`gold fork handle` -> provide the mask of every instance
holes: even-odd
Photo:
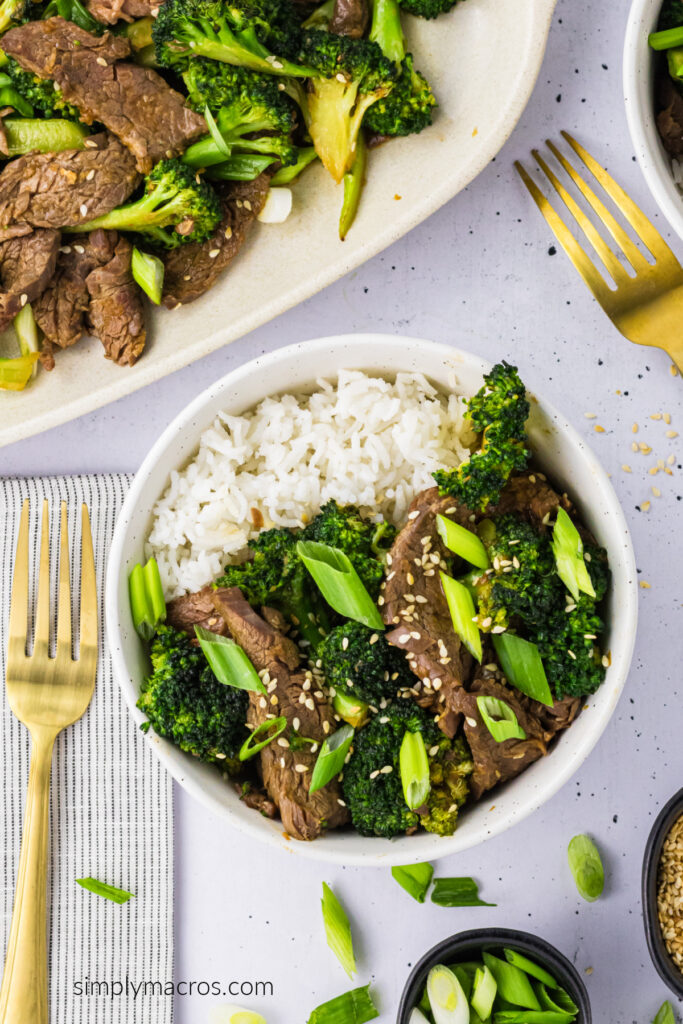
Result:
[[[37,729],[33,731],[30,770],[15,900],[0,996],[0,1024],[48,1024],[47,919],[47,884],[50,775],[55,733]]]

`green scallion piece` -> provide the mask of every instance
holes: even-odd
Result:
[[[665,1001],[659,1009],[654,1019],[653,1024],[676,1024],[674,1013],[671,1003],[669,1001]]]
[[[76,879],[77,884],[86,890],[117,904],[124,904],[134,897],[133,893],[115,887],[99,881],[91,877]]]
[[[307,1024],[364,1024],[378,1017],[379,1013],[370,995],[370,984],[349,991],[322,1004],[312,1011]]]
[[[578,530],[565,510],[560,508],[554,525],[552,546],[557,572],[561,579],[572,595],[576,602],[581,591],[594,598],[596,594],[584,558],[583,544]]]
[[[269,719],[259,724],[251,733],[240,749],[239,754],[239,761],[249,760],[272,742],[287,728],[287,720],[283,715],[273,719]]]
[[[215,676],[221,683],[240,689],[266,694],[266,688],[244,650],[232,639],[214,633],[202,627],[195,626],[195,632],[203,652]]]
[[[512,708],[505,702],[492,696],[481,695],[476,698],[477,706],[482,719],[489,732],[496,742],[503,742],[510,739],[526,739],[526,733],[519,723],[516,715]]]
[[[651,33],[648,37],[648,42],[651,48],[658,51],[666,50],[683,45],[683,26],[679,26],[673,28]]]
[[[541,1011],[541,1006],[527,974],[516,966],[498,958],[484,951],[482,955],[484,962],[495,978],[499,996],[509,1004],[529,1010]],[[528,1019],[521,1016],[520,1020]]]
[[[14,358],[0,358],[0,390],[6,390],[19,391],[24,389],[33,375],[38,354],[35,353]]]
[[[474,621],[475,613],[474,603],[470,592],[465,585],[453,579],[441,570],[440,576],[443,589],[446,597],[454,629],[467,649],[475,659],[481,662],[482,658],[482,648],[481,635],[479,629]]]
[[[503,633],[490,635],[502,669],[509,683],[531,698],[551,708],[554,703],[539,650],[535,644],[507,631]]]
[[[309,792],[312,794],[326,785],[342,770],[347,755],[352,743],[354,735],[354,728],[347,723],[324,740],[313,770]]]
[[[369,714],[369,705],[364,702],[337,691],[333,699],[333,707],[336,713],[346,722],[354,728],[359,728],[367,721]]]
[[[328,884],[323,882],[323,894],[321,902],[323,919],[328,945],[350,978],[356,973],[356,967],[351,930],[348,918],[341,904]]]
[[[0,106],[5,107],[12,107],[19,114],[23,117],[30,118],[34,118],[34,108],[13,86],[2,81],[0,84]],[[2,74],[1,78],[10,81],[8,76]]]
[[[435,1024],[469,1024],[470,1015],[467,997],[456,974],[443,964],[437,964],[429,971],[426,988],[429,1005]]]
[[[383,630],[384,624],[377,608],[347,555],[339,549],[313,541],[298,541],[297,552],[328,604],[337,612],[345,617],[362,623],[371,628]]]
[[[401,746],[399,757],[400,773],[404,796],[407,805],[412,811],[420,807],[426,802],[431,788],[430,777],[429,761],[423,737],[420,732],[412,732],[406,729]]]
[[[552,975],[547,971],[517,951],[506,947],[503,951],[507,962],[519,968],[532,977],[539,981],[548,988],[555,989],[559,988],[558,984]]]
[[[570,869],[580,895],[588,902],[595,902],[603,892],[605,883],[604,870],[600,854],[593,840],[586,835],[577,835],[570,841],[568,849],[568,857]]]
[[[219,150],[227,160],[231,155],[231,149],[225,140],[211,112],[210,108],[206,105],[204,111],[204,117],[209,129],[210,134]]]
[[[9,117],[4,119],[3,126],[7,142],[8,157],[18,156],[34,151],[43,153],[58,152],[70,149],[83,149],[85,145],[84,140],[89,133],[85,126],[65,119],[15,118]]]
[[[162,260],[155,256],[144,252],[133,246],[131,261],[131,271],[134,279],[141,288],[154,304],[160,305],[162,297],[165,268]]]
[[[489,1020],[497,992],[497,982],[487,965],[477,969],[475,973],[472,991],[470,998],[471,1006],[482,1020]]]
[[[434,869],[430,863],[425,862],[412,865],[391,867],[391,874],[395,881],[419,903],[425,903],[426,894],[432,880]]]
[[[432,902],[443,907],[461,907],[496,906],[496,904],[487,903],[480,899],[477,883],[470,877],[454,877],[450,878],[435,878],[431,898]]]
[[[160,575],[157,563],[154,558],[150,558],[144,566],[139,563],[134,567],[129,576],[129,593],[133,622],[136,630],[143,640],[148,641],[152,639],[159,624],[166,620],[166,607]]]
[[[566,1013],[544,1010],[506,1010],[494,1013],[493,1018],[494,1024],[572,1024],[574,1016]]]
[[[490,561],[485,547],[477,534],[440,514],[436,518],[437,531],[445,546],[454,553],[476,567],[484,570],[489,567]]]
[[[545,984],[540,982],[534,985],[535,990],[543,1009],[558,1012],[565,1013],[575,1016],[579,1013],[579,1009],[569,995],[563,988],[556,986],[552,991],[552,997],[549,993]]]
[[[21,356],[30,358],[39,353],[40,345],[39,331],[32,308],[30,303],[26,302],[18,314],[14,317],[13,326],[20,348]],[[36,376],[37,364],[34,360],[32,376]]]

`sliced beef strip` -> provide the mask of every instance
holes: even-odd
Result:
[[[105,24],[114,24],[120,20],[128,21],[152,15],[157,12],[162,0],[155,2],[151,0],[88,0],[86,7],[95,19]]]
[[[410,506],[407,522],[396,537],[388,556],[388,573],[380,600],[382,616],[390,630],[387,634],[388,641],[406,652],[411,668],[420,681],[415,686],[418,703],[436,713],[439,726],[449,737],[455,736],[458,720],[453,698],[471,673],[472,659],[453,629],[451,617],[440,580],[439,570],[446,567],[447,550],[443,545],[436,530],[436,515],[442,513],[469,525],[469,511],[458,507],[452,498],[439,496],[437,487],[419,493]]]
[[[547,706],[522,695],[520,701],[526,710],[538,720],[542,728],[545,742],[550,743],[558,733],[569,728],[581,710],[582,702],[581,698],[566,697],[561,700],[555,700],[552,707]]]
[[[487,510],[487,515],[496,516],[509,513],[514,513],[524,518],[536,527],[546,526],[549,518],[554,515],[560,506],[570,511],[571,505],[566,495],[561,495],[551,487],[543,473],[533,470],[522,475],[511,477],[501,494],[500,500],[496,506]]]
[[[673,83],[668,73],[662,73],[657,84],[657,95],[659,110],[657,118],[657,125],[665,149],[672,155],[678,157],[683,153],[683,96]]]
[[[96,265],[88,239],[83,238],[83,243],[78,242],[61,246],[54,276],[33,307],[35,318],[44,335],[40,359],[47,370],[54,369],[54,348],[66,348],[76,343],[82,335],[85,327],[85,315],[90,302],[86,282],[86,278]]]
[[[195,639],[195,626],[200,626],[220,635],[226,636],[229,632],[226,622],[217,611],[214,602],[214,593],[221,593],[221,588],[214,590],[213,586],[209,584],[197,592],[181,596],[170,601],[167,605],[167,614],[166,623],[174,629],[188,632]]]
[[[100,122],[121,139],[135,157],[139,171],[146,173],[162,158],[180,155],[191,142],[208,131],[204,118],[185,105],[184,97],[169,86],[154,70],[121,60],[131,52],[128,40],[105,33],[99,38],[58,16],[41,21],[31,22],[13,29],[3,37],[3,50],[17,60],[22,67],[57,83],[65,100],[76,105],[85,123]]]
[[[108,212],[126,201],[141,180],[132,157],[116,138],[105,133],[88,137],[84,150],[68,150],[57,153],[33,153],[11,160],[0,173],[0,226],[14,225],[53,228],[76,226]]]
[[[2,287],[0,294],[0,330],[4,330],[27,302],[33,302],[44,290],[54,274],[60,239],[60,231],[51,229],[33,231],[30,235],[11,239],[0,243],[0,283]]]
[[[263,207],[268,192],[270,175],[265,173],[250,182],[225,184],[217,186],[221,199],[224,216],[213,237],[202,243],[188,243],[170,251],[164,258],[165,270],[163,301],[167,308],[172,309],[200,297],[213,286],[220,273],[229,265],[238,253],[254,220]]]
[[[472,795],[475,800],[497,784],[516,777],[532,763],[548,752],[543,728],[538,718],[524,707],[517,692],[498,681],[495,674],[481,667],[472,683],[469,692],[462,688],[454,694],[455,707],[462,715],[464,735],[472,752],[475,768],[469,783]],[[527,736],[525,740],[513,739],[497,743],[484,723],[478,708],[477,701],[478,696],[491,696],[503,701],[511,707]]]
[[[264,816],[270,819],[277,818],[278,809],[276,805],[263,790],[253,787],[250,783],[244,784],[238,783],[235,787],[238,794],[247,807],[257,810]]]
[[[113,232],[98,232],[99,247],[91,242],[99,265],[87,275],[86,282],[90,300],[86,318],[88,327],[104,346],[105,356],[120,365],[132,366],[143,352],[146,338],[142,292],[134,280],[131,268],[132,246],[129,240]]]
[[[267,697],[255,692],[249,694],[248,722],[255,727],[267,720],[267,714],[286,717],[288,726],[279,739],[286,742],[295,732],[320,743],[337,728],[332,709],[311,674],[300,667],[300,655],[296,644],[271,626],[251,608],[237,587],[214,593],[215,606],[225,620],[233,637],[244,650],[258,671],[263,674],[270,692]],[[287,834],[299,840],[315,840],[324,830],[344,825],[348,820],[348,812],[341,802],[341,788],[336,779],[313,794],[309,793],[311,774],[318,755],[307,743],[299,750],[294,750],[275,740],[261,751],[261,771],[267,793],[277,805]],[[298,718],[297,729],[293,723]]]
[[[368,26],[369,14],[367,0],[335,0],[332,18],[330,24],[330,31],[356,39],[363,37]]]

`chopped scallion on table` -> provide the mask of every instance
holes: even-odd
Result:
[[[356,966],[351,931],[348,918],[342,906],[334,893],[327,883],[323,882],[323,894],[321,902],[323,919],[328,945],[350,978],[356,973]]]
[[[577,835],[570,841],[568,849],[568,857],[570,869],[580,895],[588,902],[593,902],[599,898],[604,889],[604,870],[599,852],[594,842],[586,835]]]
[[[665,1001],[659,1009],[654,1019],[653,1024],[676,1024],[676,1021],[671,1003],[669,1001]]]
[[[413,865],[391,867],[391,874],[395,881],[419,903],[424,903],[427,891],[431,883],[434,870],[432,865],[426,862]]]
[[[134,897],[134,894],[99,881],[91,877],[84,877],[86,878],[76,879],[77,884],[86,890],[117,904],[124,904]]]
[[[481,900],[479,896],[478,887],[475,881],[469,877],[455,877],[451,878],[435,878],[431,898],[432,902],[443,907],[463,907],[486,906],[497,906]]]
[[[379,1013],[370,994],[370,984],[345,993],[322,1004],[312,1011],[307,1024],[364,1024],[378,1017]]]

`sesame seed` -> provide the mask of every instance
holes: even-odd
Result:
[[[216,248],[211,250],[208,252],[209,258],[214,259],[219,255],[220,251],[220,249]]]
[[[408,642],[410,638],[410,634],[408,633],[404,633],[406,634],[401,634],[398,639],[399,639],[399,643],[406,643]]]
[[[248,200],[244,200],[244,208],[248,210],[248,211],[252,211],[252,205],[250,201]],[[278,65],[273,65],[276,66]]]
[[[638,452],[638,444],[634,442],[632,442],[631,446],[631,450],[634,452]]]
[[[388,766],[384,766],[380,771],[380,774],[384,774],[387,775],[393,772],[393,766],[389,765],[386,765]]]
[[[649,510],[651,506],[651,502],[648,500],[642,503],[640,507],[641,507],[641,510],[645,512],[649,511]]]
[[[305,702],[305,705],[307,709],[312,711],[315,710],[315,704],[313,699],[311,698],[307,698]]]
[[[100,56],[96,58],[96,63],[101,66],[106,67],[108,66],[106,59]]]
[[[415,580],[413,574],[409,572],[406,577],[408,584],[412,586],[414,584]]]
[[[492,628],[491,632],[494,634],[498,634],[504,632],[505,632],[505,627],[501,625],[497,625]]]
[[[660,413],[655,413],[657,414],[653,414],[648,417],[652,420],[656,421],[660,421],[662,418],[662,414]]]
[[[22,293],[20,297],[20,303],[22,308],[25,306],[28,300],[28,296],[26,293]]]
[[[673,465],[675,462],[675,456],[672,454],[668,456],[667,461],[668,465]]]
[[[371,772],[369,778],[372,780],[379,776],[380,772],[380,770],[373,770],[375,771]]]
[[[307,771],[307,767],[305,765],[301,764],[297,764],[296,766],[295,764],[295,771],[302,774],[306,772]]]
[[[284,737],[279,737],[277,741],[277,743],[280,747],[285,748],[289,748],[290,745],[288,740]]]
[[[325,720],[323,723],[323,730],[325,734],[329,734],[331,727],[329,721]]]
[[[658,497],[662,496],[661,495],[661,490],[653,485],[651,489],[653,496]]]
[[[467,724],[472,728],[476,728],[477,727],[477,723],[476,719],[467,716],[466,720]]]
[[[264,709],[267,707],[267,701],[265,697],[261,696],[259,700],[259,706]]]
[[[413,520],[419,516],[421,511],[417,510],[413,510],[413,511],[409,513],[407,517],[409,521],[410,520]]]
[[[337,802],[341,807],[345,807],[347,806],[344,800],[340,798],[337,798]]]
[[[634,422],[632,426],[632,433],[638,433],[639,427],[638,423]]]
[[[385,600],[383,596],[380,596],[377,601],[378,606],[383,606],[385,602]]]
[[[666,432],[665,436],[668,438],[672,439],[678,437],[678,432],[673,430],[670,430]]]
[[[85,217],[87,214],[87,205],[84,203],[80,205],[80,212],[81,216]]]
[[[651,586],[649,582],[645,581],[640,581],[639,586],[643,589],[651,589]]]
[[[587,413],[584,413],[585,418],[589,419],[593,419],[597,418],[597,414],[589,412],[585,412]]]
[[[603,433],[605,432],[605,428],[598,424],[597,423],[594,427],[594,431],[598,433]]]
[[[301,688],[305,691],[309,691],[311,687],[311,680],[307,678],[303,683]]]
[[[568,655],[573,659],[571,660],[577,660],[576,657],[575,653],[572,650],[568,649],[567,651]]]

